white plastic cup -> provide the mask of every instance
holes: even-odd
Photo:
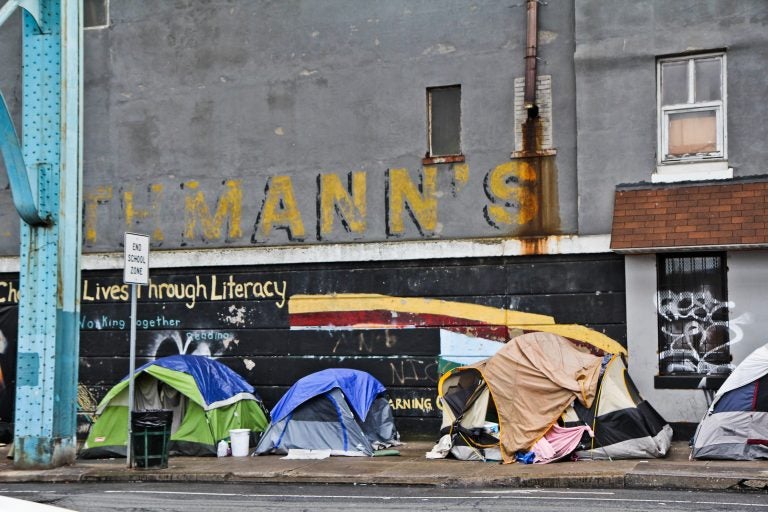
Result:
[[[229,431],[230,437],[231,452],[233,457],[237,457],[248,456],[249,447],[250,429],[233,429]]]

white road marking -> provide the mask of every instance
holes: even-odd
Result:
[[[13,494],[11,493],[21,494],[34,493],[39,494],[54,493],[57,491],[49,490],[8,490],[0,489],[0,494]]]
[[[573,494],[596,495],[615,495],[615,492],[603,491],[563,491],[557,490],[535,489],[516,489],[512,490],[488,490],[472,491],[473,493],[484,494],[539,494],[543,493],[552,494]]]
[[[219,496],[257,498],[320,499],[348,499],[371,500],[463,500],[472,499],[495,500],[500,499],[501,496],[410,496],[368,496],[346,495],[314,495],[304,494],[300,495],[280,494],[256,494],[232,493],[195,492],[136,490],[132,491],[114,490],[109,490],[104,493],[143,494],[176,495]],[[670,500],[623,498],[604,498],[553,496],[539,496],[517,495],[517,499],[537,500],[577,501],[615,502],[636,503],[666,503],[700,505],[725,505],[762,508],[768,508],[768,504],[759,504],[739,502],[727,502],[684,500]]]

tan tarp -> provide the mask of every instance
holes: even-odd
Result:
[[[489,387],[499,415],[500,439],[502,457],[506,463],[514,462],[517,450],[529,451],[535,442],[540,439],[574,399],[581,401],[586,407],[590,407],[596,394],[602,358],[581,351],[565,338],[551,333],[533,332],[512,339],[492,357],[474,365],[483,375]]]

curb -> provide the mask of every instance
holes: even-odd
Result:
[[[122,460],[88,461],[50,469],[14,469],[10,461],[0,459],[0,484],[55,483],[128,483],[132,482],[239,483],[282,485],[337,485],[404,486],[449,488],[576,489],[657,489],[694,491],[711,490],[748,493],[768,493],[768,461],[689,461],[687,447],[678,442],[665,459],[647,460],[587,461],[535,465],[465,462],[453,460],[429,461],[423,457],[433,444],[425,441],[412,441],[403,445],[400,457],[360,458],[333,458],[322,460],[301,460],[283,461],[277,456],[265,458],[255,465],[253,459],[192,458],[178,457],[166,468],[128,469]]]
[[[743,476],[711,475],[706,476],[696,475],[687,475],[683,477],[678,474],[658,474],[630,473],[625,476],[625,488],[636,489],[703,490],[736,491],[748,492],[753,491],[768,491],[768,473],[765,479],[756,478],[752,476]]]
[[[428,476],[404,478],[400,476],[368,475],[356,478],[348,475],[297,475],[275,474],[248,475],[231,472],[221,473],[194,472],[178,473],[167,473],[160,471],[102,472],[98,471],[82,472],[52,473],[45,471],[29,471],[22,474],[15,471],[0,473],[0,483],[8,484],[41,483],[101,483],[156,482],[225,483],[284,484],[410,486],[457,488],[501,487],[520,489],[531,488],[622,489],[712,490],[742,492],[768,492],[768,473],[765,479],[744,475],[709,475],[651,474],[644,472],[636,472],[609,474],[587,474],[563,476],[526,476],[514,475],[491,477],[487,476],[443,477],[438,478]]]

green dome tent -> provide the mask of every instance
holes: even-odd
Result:
[[[215,455],[218,441],[228,438],[230,429],[248,429],[254,432],[262,432],[269,422],[268,414],[252,386],[239,375],[224,365],[214,360],[199,356],[187,355],[177,355],[158,359],[135,370],[135,386],[134,411],[165,409],[173,411],[169,452],[173,455]],[[96,412],[97,417],[80,454],[80,458],[101,458],[125,456],[128,433],[128,391],[129,381],[127,377],[109,391],[99,405]]]

